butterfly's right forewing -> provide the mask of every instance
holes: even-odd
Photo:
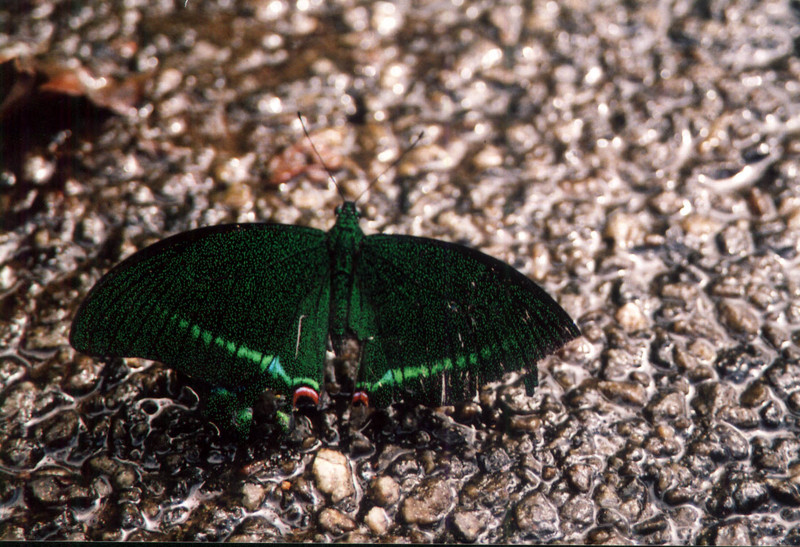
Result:
[[[363,344],[357,389],[369,394],[370,401],[381,407],[399,399],[430,404],[457,402],[471,397],[482,383],[498,379],[506,372],[527,368],[535,375],[535,362],[579,334],[578,329],[564,310],[543,290],[509,265],[467,247],[431,239],[390,235],[374,235],[366,238],[360,249],[351,306],[351,327]]]

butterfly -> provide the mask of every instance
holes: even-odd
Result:
[[[174,235],[135,253],[102,276],[82,303],[72,323],[69,342],[77,351],[97,357],[139,357],[158,361],[214,386],[206,405],[212,417],[245,438],[251,429],[253,403],[269,388],[296,406],[302,401],[317,404],[322,386],[327,341],[338,356],[349,339],[356,338],[360,349],[358,374],[352,399],[354,403],[384,407],[396,401],[441,405],[470,399],[483,383],[496,380],[509,371],[526,370],[525,383],[529,395],[537,384],[536,362],[580,334],[570,316],[539,286],[507,264],[471,248],[439,240],[401,235],[365,235],[359,226],[360,214],[354,201],[346,201],[336,209],[336,223],[328,232],[301,226],[261,223],[241,223],[206,227]]]

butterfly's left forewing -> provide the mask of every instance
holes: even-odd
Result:
[[[367,393],[372,403],[382,407],[396,400],[438,404],[462,401],[473,396],[481,383],[498,379],[506,372],[528,368],[535,377],[535,362],[579,334],[578,329],[564,310],[541,288],[507,264],[467,247],[431,239],[393,235],[373,235],[364,239],[357,262],[350,312],[351,328],[363,342],[362,357],[356,389]]]
[[[237,389],[269,386],[289,397],[297,384],[321,389],[329,302],[329,268],[324,232],[308,228],[270,224],[241,224],[204,228],[174,236],[136,253],[106,274],[95,286],[76,314],[70,336],[72,346],[90,355],[140,357],[157,360],[218,387]]]

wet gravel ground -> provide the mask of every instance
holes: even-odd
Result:
[[[483,2],[370,2],[143,0],[73,2],[13,0],[0,9],[0,210],[0,539],[415,541],[800,544],[800,183],[800,58],[800,9],[795,2]],[[325,403],[321,411],[302,414],[288,437],[277,432],[266,397],[253,438],[241,445],[206,421],[197,406],[203,390],[159,364],[133,359],[102,362],[73,352],[67,341],[70,320],[94,282],[118,260],[169,234],[222,222],[263,220],[329,228],[340,199],[307,146],[295,113],[303,111],[316,144],[352,199],[423,130],[423,140],[362,199],[365,231],[421,235],[468,244],[513,264],[552,293],[578,323],[584,335],[539,364],[541,385],[530,399],[517,378],[484,388],[472,405],[438,408],[400,406],[365,414],[346,405],[351,363],[331,361]],[[11,98],[15,81],[34,82],[30,99]]]

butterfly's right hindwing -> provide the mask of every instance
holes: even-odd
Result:
[[[324,232],[309,228],[271,224],[241,224],[203,228],[174,236],[136,253],[106,274],[89,294],[76,315],[69,338],[76,350],[100,357],[133,356],[157,360],[216,386],[238,389],[258,380],[289,397],[295,385],[304,384],[321,389],[329,302],[329,271]]]

